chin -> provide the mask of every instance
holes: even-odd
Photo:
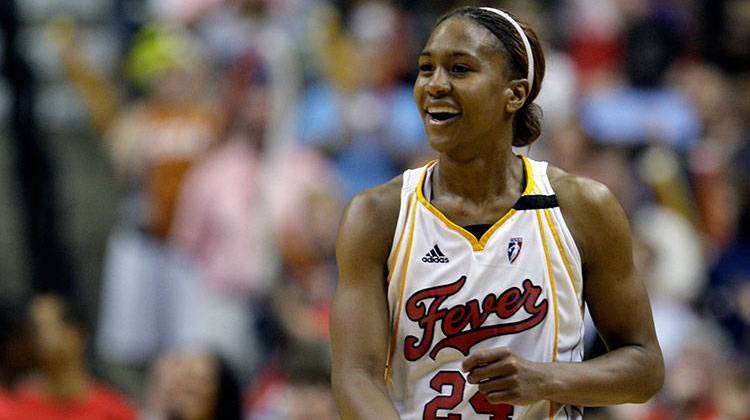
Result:
[[[427,142],[433,150],[439,153],[446,153],[450,152],[453,147],[450,141],[446,141],[442,139],[438,140],[428,139]]]
[[[428,143],[432,149],[440,153],[447,153],[456,148],[457,142],[455,139],[442,136],[428,136]]]

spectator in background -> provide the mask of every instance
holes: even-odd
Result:
[[[705,304],[709,312],[717,319],[730,335],[734,349],[745,364],[750,363],[749,357],[750,351],[750,174],[750,146],[745,145],[742,152],[738,154],[732,173],[736,184],[734,190],[738,216],[736,224],[737,228],[731,243],[723,251],[719,256],[712,270],[705,300]]]
[[[84,59],[78,48],[78,30],[72,19],[58,18],[49,25],[51,38],[57,43],[66,72],[83,98],[94,125],[106,141],[115,171],[126,184],[128,193],[123,222],[132,224],[158,241],[162,241],[168,236],[176,198],[182,177],[192,163],[214,143],[220,125],[204,85],[209,67],[205,54],[197,40],[184,28],[156,22],[147,25],[138,33],[125,61],[125,72],[129,82],[142,94],[141,100],[123,105],[119,101],[116,86],[103,75],[97,73]]]
[[[737,389],[744,389],[745,401],[749,401],[747,388],[750,377],[747,368],[750,364],[750,250],[750,150],[748,140],[750,136],[750,51],[747,47],[750,36],[748,21],[750,17],[750,3],[739,0],[724,0],[715,2],[703,1],[698,4],[703,31],[700,41],[704,60],[687,65],[674,75],[675,84],[687,92],[696,103],[705,125],[705,131],[701,144],[690,157],[689,163],[705,233],[707,255],[713,264],[701,302],[707,315],[718,322],[729,336],[731,345],[724,350],[733,352],[730,356],[737,367],[726,377],[734,377],[733,383],[742,384]],[[744,411],[745,418],[750,409]]]
[[[302,345],[288,347],[275,357],[267,366],[256,382],[245,394],[245,411],[247,420],[334,420],[338,418],[330,386],[330,364],[329,355],[320,348]]]
[[[750,367],[747,362],[744,363],[723,363],[719,375],[719,380],[717,385],[713,390],[713,396],[716,403],[717,410],[723,418],[739,419],[746,420],[750,419]],[[716,352],[721,354],[721,351]]]
[[[289,168],[281,185],[287,185],[282,196],[276,197],[279,230],[276,239],[281,258],[281,279],[274,293],[274,314],[280,323],[287,339],[294,342],[317,343],[321,345],[328,342],[328,323],[330,308],[337,279],[335,260],[335,231],[342,209],[329,162],[311,152],[307,157],[300,156],[295,164]]]
[[[725,181],[731,177],[732,160],[742,146],[742,121],[736,105],[739,94],[732,88],[731,81],[721,69],[701,62],[687,63],[676,66],[670,73],[670,83],[687,94],[697,109],[703,129],[699,144],[690,152],[687,161],[687,168],[692,180],[699,226],[706,236],[707,245],[711,251],[727,246],[732,239],[735,220],[734,195],[731,184]]]
[[[147,420],[239,420],[243,419],[241,396],[239,382],[226,361],[215,353],[203,351],[168,352],[159,357],[153,368],[147,398],[147,405],[143,418]]]
[[[121,176],[125,189],[121,221],[111,236],[104,269],[100,327],[97,339],[98,349],[106,361],[126,366],[143,368],[163,349],[202,341],[200,297],[191,260],[172,247],[168,240],[172,227],[175,208],[185,175],[192,166],[216,141],[218,123],[205,88],[207,63],[198,43],[184,29],[153,23],[139,33],[127,58],[126,69],[131,80],[145,92],[141,100],[120,109],[106,129],[106,139],[117,174]]]
[[[176,248],[190,257],[195,263],[197,279],[205,297],[203,334],[229,361],[242,375],[251,372],[261,358],[253,311],[263,300],[272,287],[277,275],[278,259],[273,238],[272,211],[268,202],[270,188],[285,188],[274,185],[278,180],[269,171],[266,152],[272,146],[266,136],[269,113],[267,91],[268,75],[261,59],[257,55],[247,59],[252,67],[241,84],[233,85],[232,90],[243,92],[243,101],[236,112],[236,118],[232,121],[227,138],[195,166],[188,174],[176,208],[175,221],[170,239]]]
[[[333,158],[343,184],[343,201],[348,201],[355,193],[389,180],[415,160],[427,154],[421,120],[412,100],[412,89],[403,79],[407,57],[402,52],[409,46],[401,25],[403,21],[398,9],[385,1],[365,1],[354,6],[349,15],[349,31],[344,31],[336,13],[331,13],[317,36],[319,40],[318,52],[323,58],[325,78],[309,85],[301,99],[298,109],[298,132],[304,144],[323,150]]]
[[[223,109],[222,138],[228,135],[246,98],[246,91],[236,87],[246,85],[252,72],[255,59],[261,60],[266,68],[266,135],[268,139],[268,151],[272,156],[285,153],[296,141],[294,109],[296,105],[302,79],[300,64],[297,60],[297,46],[290,36],[291,25],[283,26],[271,14],[273,9],[282,5],[280,0],[234,0],[208,8],[194,24],[197,33],[209,48],[213,62],[224,78],[218,81],[223,85],[221,104]],[[183,2],[174,2],[175,7]]]
[[[655,142],[684,151],[695,145],[700,133],[700,126],[694,106],[681,91],[663,85],[664,76],[673,60],[681,51],[679,27],[682,23],[672,15],[662,13],[657,4],[647,1],[622,2],[606,1],[568,0],[572,5],[567,17],[569,25],[567,37],[572,57],[580,70],[583,94],[580,100],[580,111],[583,127],[589,135],[604,143],[630,146]]]
[[[94,126],[104,138],[115,170],[124,190],[120,224],[111,236],[105,264],[101,326],[97,345],[107,361],[133,366],[144,366],[163,346],[196,340],[195,317],[186,306],[197,294],[192,287],[190,262],[171,248],[167,241],[171,227],[174,210],[184,175],[190,167],[215,141],[219,126],[204,89],[207,64],[197,41],[181,28],[155,23],[146,26],[136,36],[125,63],[125,72],[130,82],[142,92],[143,97],[138,102],[123,104],[119,101],[117,89],[107,77],[96,73],[83,58],[77,43],[77,28],[71,20],[58,19],[50,26],[52,38],[58,45],[66,72],[84,99]]]
[[[117,392],[93,379],[87,368],[85,359],[87,335],[83,321],[74,308],[57,295],[39,295],[34,297],[29,309],[29,316],[33,332],[37,368],[34,374],[20,386],[14,396],[13,410],[15,419],[44,420],[122,420],[135,419],[137,415],[135,407]]]
[[[635,233],[633,250],[635,266],[639,277],[643,280],[648,292],[653,311],[654,324],[664,358],[666,371],[673,370],[678,363],[683,352],[696,332],[703,328],[703,323],[687,299],[662,285],[659,276],[663,265],[673,265],[676,258],[688,256],[681,247],[672,252],[665,252],[665,244],[650,234],[648,222],[655,223],[647,217],[638,217],[633,227]],[[682,241],[691,242],[691,237],[686,233],[684,225],[679,227],[674,234],[675,243]],[[663,218],[659,221],[666,225],[665,229],[674,228],[675,221]]]
[[[169,233],[176,200],[183,176],[194,162],[204,154],[216,139],[217,121],[203,84],[206,80],[207,63],[197,41],[182,29],[155,23],[144,28],[139,34],[129,55],[126,68],[131,79],[146,92],[145,99],[129,107],[119,114],[107,134],[116,172],[129,178],[132,187],[139,188],[140,212],[134,212],[135,224],[158,240],[164,241]]]
[[[658,146],[653,146],[644,150],[635,162],[635,168],[644,190],[652,197],[654,201],[639,200],[637,210],[632,216],[632,222],[656,255],[650,276],[652,280],[651,289],[656,293],[660,292],[685,304],[692,304],[700,295],[705,286],[707,269],[697,228],[692,193],[687,186],[687,178],[677,154],[670,149]]]
[[[235,105],[226,140],[189,172],[177,210],[172,238],[175,245],[195,259],[200,279],[210,300],[205,308],[211,321],[206,333],[214,347],[226,357],[234,368],[243,375],[253,371],[264,357],[261,346],[261,338],[273,341],[273,337],[261,337],[261,332],[255,328],[256,320],[274,316],[266,311],[266,302],[282,277],[287,279],[289,261],[304,258],[305,273],[317,270],[320,259],[330,264],[334,228],[339,209],[328,161],[318,153],[306,147],[290,145],[281,146],[276,142],[284,142],[273,129],[273,76],[269,71],[273,66],[258,52],[250,50],[241,62],[229,88],[241,98]],[[318,285],[317,295],[331,296],[334,278],[327,271]],[[317,216],[317,223],[310,223]]]

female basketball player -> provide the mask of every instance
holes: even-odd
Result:
[[[340,229],[337,246],[340,280],[332,312],[333,386],[342,418],[438,419],[483,418],[506,419],[581,419],[583,407],[647,401],[663,382],[663,361],[654,331],[648,298],[642,282],[634,276],[630,232],[623,210],[605,186],[513,153],[511,146],[529,145],[540,133],[539,109],[533,102],[540,89],[544,71],[544,57],[534,32],[498,9],[468,7],[456,10],[439,21],[419,58],[419,73],[413,93],[431,146],[440,153],[438,160],[357,196],[348,207]],[[584,301],[609,349],[605,355],[582,362]]]

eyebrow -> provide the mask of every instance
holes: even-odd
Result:
[[[449,54],[452,57],[463,57],[477,59],[477,57],[473,54],[464,51],[458,50],[459,51],[454,51]],[[428,50],[423,50],[419,55],[419,57],[430,57],[433,55],[432,51]]]

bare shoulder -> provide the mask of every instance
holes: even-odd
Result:
[[[548,170],[548,176],[562,208],[566,203],[569,210],[574,210],[577,206],[580,210],[585,206],[589,207],[604,208],[613,204],[617,204],[615,197],[605,185],[592,179],[571,174],[555,166],[549,165]]]
[[[389,251],[398,219],[402,184],[402,176],[398,176],[389,182],[357,194],[348,205],[340,225],[337,243],[337,253],[341,255],[349,255],[358,260],[360,256],[364,257],[369,256],[384,259]]]
[[[401,175],[386,183],[359,193],[353,198],[347,207],[346,211],[345,218],[356,216],[356,219],[376,224],[381,230],[384,227],[392,224],[394,228],[398,217],[400,202],[400,194],[402,186],[402,177]]]
[[[571,174],[559,168],[550,165],[547,172],[551,184],[556,194],[560,208],[585,261],[588,255],[596,254],[598,247],[605,245],[610,241],[630,240],[629,225],[624,211],[612,192],[604,184],[588,178]]]

